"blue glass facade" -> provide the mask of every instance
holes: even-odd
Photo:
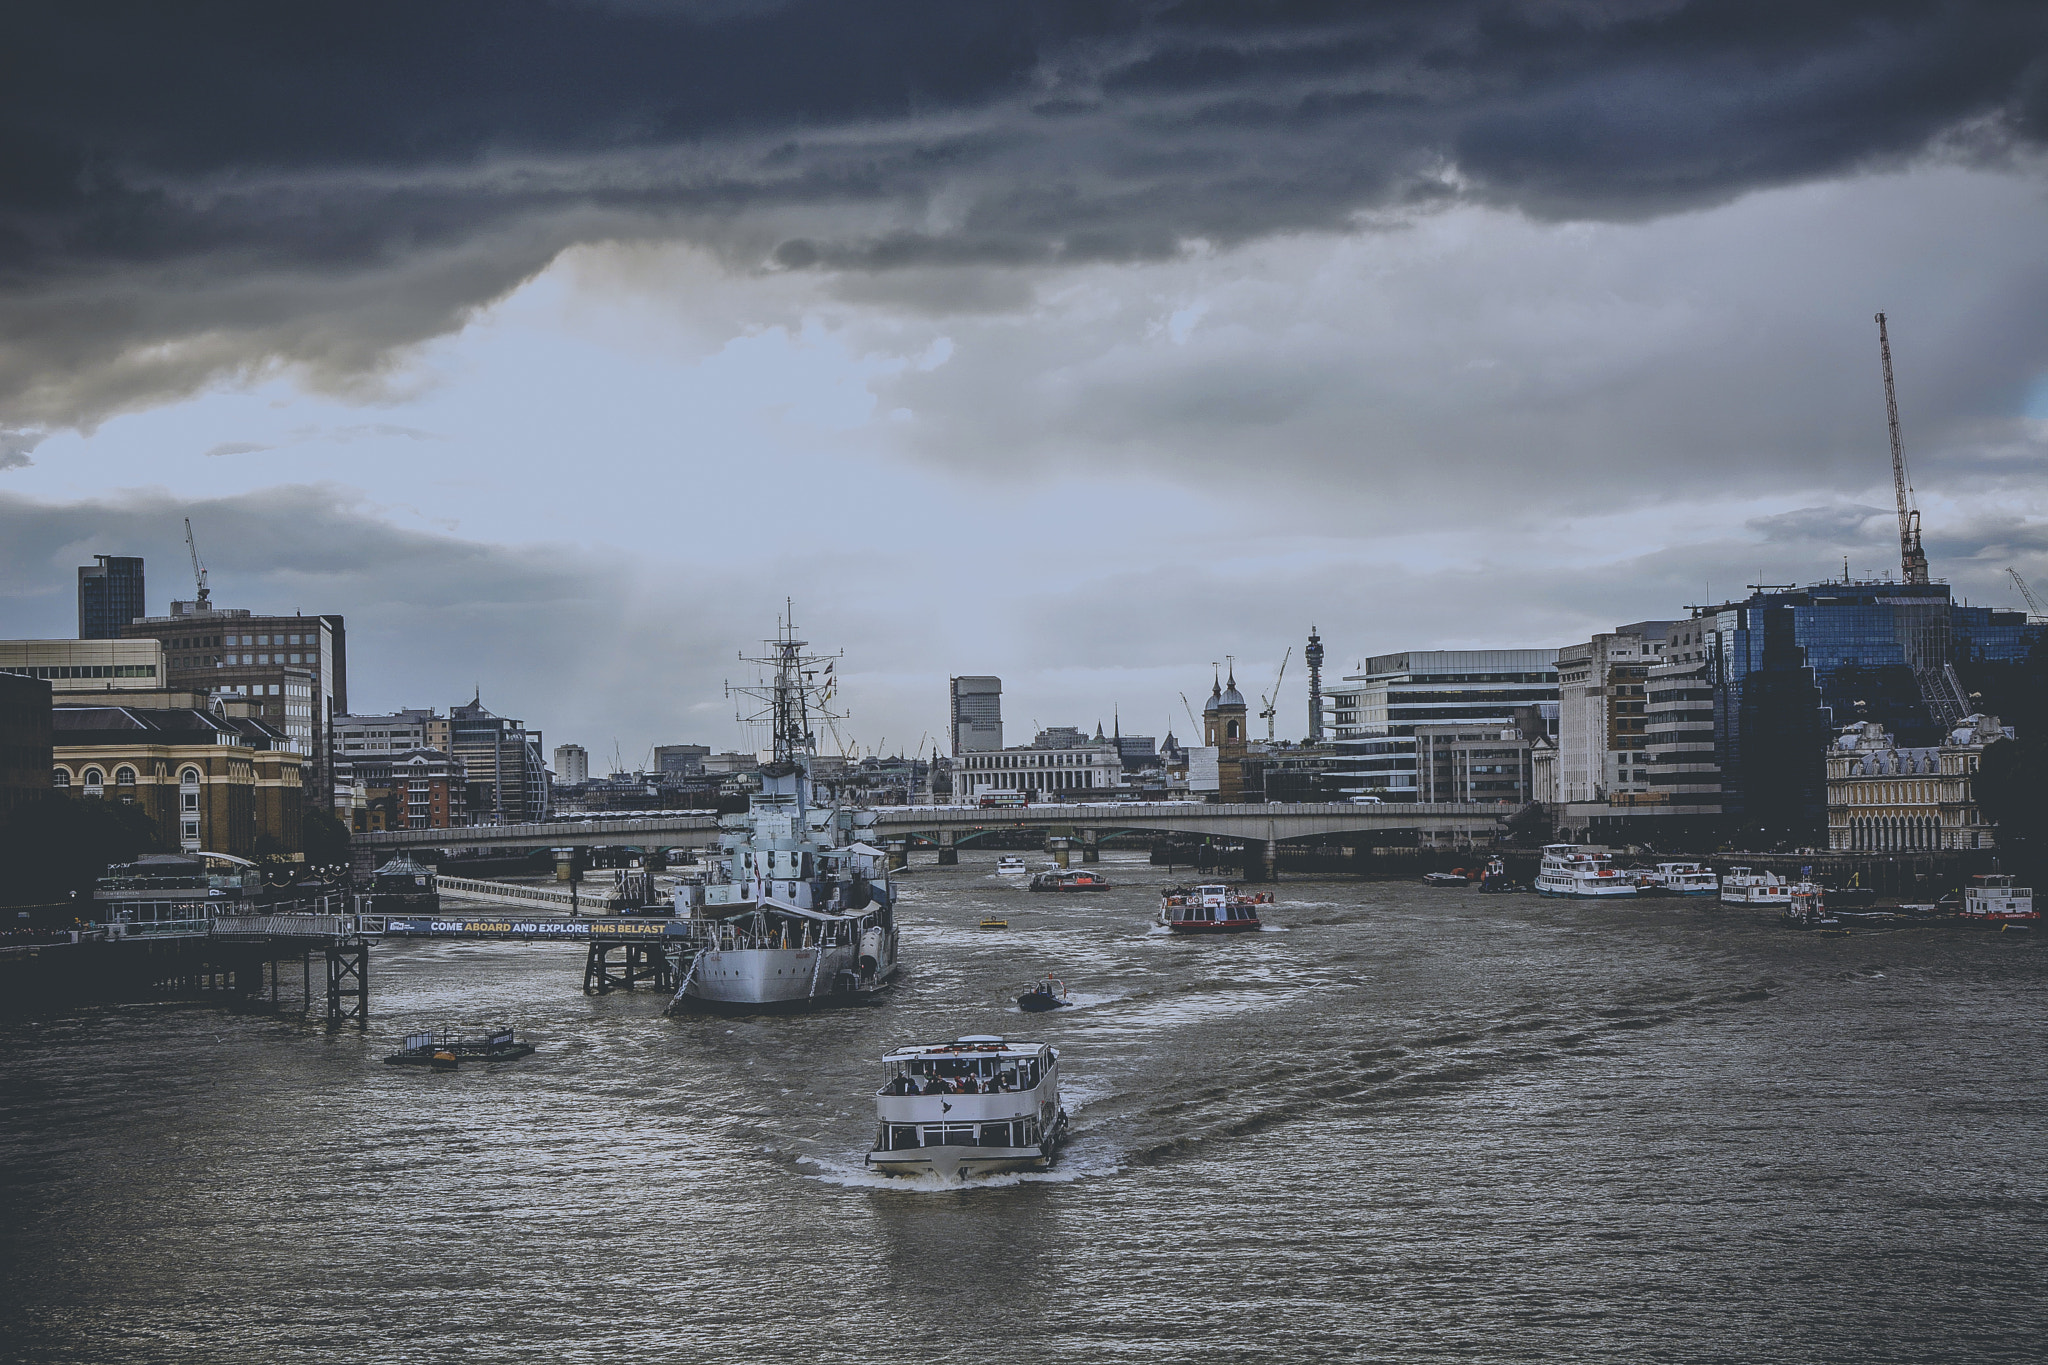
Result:
[[[1825,745],[1838,727],[1865,720],[1881,722],[1903,747],[1938,744],[1939,727],[1924,701],[1915,671],[1953,663],[1966,688],[1975,692],[2040,646],[2048,627],[2028,624],[2023,613],[1954,604],[1948,584],[1821,583],[1802,589],[1760,591],[1742,601],[1694,611],[1707,637],[1717,756],[1722,770],[1723,810],[1734,826],[1776,843],[1813,843],[1825,837]]]

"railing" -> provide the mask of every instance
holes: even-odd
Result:
[[[215,937],[343,938],[357,933],[357,917],[336,915],[289,915],[221,916],[213,919],[211,931]]]
[[[442,876],[436,880],[441,892],[544,905],[565,909],[574,907],[598,910],[609,908],[615,899],[608,894],[572,896],[569,891],[551,888]]]
[[[213,921],[205,918],[164,921],[116,921],[89,925],[88,932],[96,931],[109,940],[148,938],[204,937],[209,933]]]

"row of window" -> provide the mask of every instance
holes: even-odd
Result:
[[[36,678],[57,680],[70,679],[153,678],[157,677],[157,667],[152,665],[88,665],[66,666],[30,666],[0,669],[4,672]]]
[[[104,771],[96,766],[89,766],[82,771],[81,784],[89,788],[105,785]],[[137,772],[133,767],[124,765],[117,769],[115,776],[115,785],[132,786],[137,782]],[[53,787],[68,788],[72,783],[72,774],[68,768],[57,766],[52,769]],[[198,768],[188,767],[180,771],[179,780],[181,786],[197,787],[202,780]]]

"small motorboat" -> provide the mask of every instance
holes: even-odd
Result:
[[[463,1061],[493,1061],[512,1060],[532,1054],[536,1050],[531,1043],[519,1037],[514,1028],[501,1026],[480,1035],[464,1037],[451,1030],[427,1030],[406,1035],[398,1052],[385,1057],[386,1064],[424,1066],[436,1070],[456,1070]]]
[[[978,923],[978,927],[984,929],[1001,929],[1009,927],[1006,919],[992,916],[983,916]]]
[[[1023,875],[1028,871],[1026,863],[1021,857],[1014,855],[1003,855],[999,859],[995,869],[997,874],[1006,876]]]
[[[1019,1007],[1026,1012],[1048,1012],[1071,1004],[1063,982],[1055,978],[1048,977],[1034,985],[1018,997]]]
[[[1425,885],[1436,887],[1450,887],[1463,888],[1469,885],[1469,879],[1464,869],[1460,868],[1447,872],[1431,872],[1423,875],[1422,880]]]

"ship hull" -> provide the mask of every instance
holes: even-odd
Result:
[[[688,980],[674,1002],[676,1007],[718,1012],[798,1011],[859,1001],[888,987],[899,966],[893,959],[862,973],[853,949],[704,949],[690,970]]]
[[[1054,1156],[1049,1148],[992,1148],[962,1145],[874,1151],[867,1158],[869,1166],[881,1174],[899,1177],[934,1177],[948,1182],[989,1175],[1046,1170],[1053,1164]]]
[[[1165,921],[1165,927],[1178,934],[1202,935],[1230,934],[1260,931],[1262,923],[1255,919],[1220,922],[1187,922]]]

